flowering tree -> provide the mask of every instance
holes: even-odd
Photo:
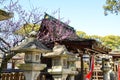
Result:
[[[17,14],[17,18],[15,17],[12,18],[7,20],[1,21],[0,22],[0,50],[2,54],[3,52],[3,57],[1,66],[0,70],[1,68],[0,73],[4,67],[9,59],[11,59],[16,53],[11,52],[10,49],[10,48],[15,46],[15,44],[16,46],[18,42],[22,41],[27,34],[23,36],[19,36],[18,34],[14,34],[16,30],[20,29],[22,26],[23,28],[26,32],[26,33],[28,32],[24,29],[26,29],[26,25],[28,25],[32,28],[32,30],[34,30],[36,26],[35,25],[38,24],[39,25],[41,21],[42,15],[44,15],[40,13],[42,12],[38,12],[41,10],[38,10],[39,8],[30,9],[32,10],[30,12],[26,12],[21,6],[21,4],[20,6],[18,1],[20,0],[8,0],[10,1],[6,0],[1,0],[0,2],[1,6],[4,2],[5,4],[5,1],[8,1],[9,3],[8,5],[4,6],[4,10],[11,12],[13,12],[16,17]],[[34,24],[33,25],[29,25],[30,24]]]
[[[39,9],[40,8],[35,8],[31,9],[31,11],[30,12],[26,12],[21,6],[21,5],[17,4],[19,3],[18,1],[20,0],[13,1],[15,0],[9,0],[9,5],[5,6],[4,5],[4,10],[11,12],[12,12],[16,15],[15,16],[17,15],[17,18],[14,17],[8,20],[1,21],[0,24],[0,40],[1,38],[0,45],[0,49],[3,53],[3,59],[1,69],[0,71],[2,71],[2,70],[9,59],[11,59],[16,53],[11,52],[10,49],[10,48],[15,46],[19,42],[23,40],[27,35],[28,34],[27,29],[31,28],[31,30],[35,30],[36,28],[36,24],[38,28],[40,24],[41,22],[41,27],[39,30],[38,35],[38,39],[44,43],[44,44],[57,41],[59,40],[68,39],[68,38],[70,39],[74,39],[78,38],[76,34],[75,35],[75,30],[71,27],[67,25],[69,22],[69,20],[66,24],[61,22],[61,21],[56,19],[52,17],[47,19],[47,18],[42,19],[42,24],[41,21],[42,15]],[[17,35],[20,33],[20,35],[23,31],[19,31],[18,29],[25,30],[24,31],[24,32],[21,36]],[[4,3],[5,0],[4,0],[0,2],[2,3],[0,4]],[[51,17],[46,14],[45,17]],[[56,13],[55,11],[54,14]],[[17,33],[17,34],[13,34],[16,33]],[[22,26],[22,29],[21,28]]]
[[[77,36],[75,31],[73,27],[71,27],[67,24],[62,22],[58,19],[55,18],[51,16],[46,13],[43,20],[42,19],[41,28],[39,30],[38,35],[38,39],[45,44],[46,44],[46,46],[50,47],[52,46],[48,44],[51,43],[58,41],[67,40],[75,40],[80,38]]]

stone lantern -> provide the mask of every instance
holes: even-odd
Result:
[[[46,66],[46,64],[41,64],[40,57],[41,59],[41,54],[51,51],[45,47],[42,43],[35,38],[36,34],[37,33],[33,31],[33,33],[32,31],[29,35],[29,38],[25,39],[20,45],[12,49],[12,51],[16,52],[17,53],[25,53],[25,57],[24,58],[25,64],[20,64],[19,68],[25,71],[24,72],[24,73],[26,80],[36,80],[40,72],[40,70],[43,70]]]
[[[83,54],[82,58],[83,56],[83,61],[89,62],[90,60],[90,56],[87,54]]]
[[[72,53],[68,52],[65,46],[64,45],[60,45],[58,44],[54,46],[53,51],[53,52],[48,53],[43,56],[45,57],[52,58],[52,68],[47,70],[49,71],[48,72],[53,75],[54,80],[66,80],[67,76],[68,78],[68,75],[70,80],[74,80],[74,77],[77,73],[75,65],[75,55]]]
[[[115,74],[113,70],[112,69],[112,63],[111,59],[103,58],[102,61],[102,66],[103,76],[103,80],[116,80]]]

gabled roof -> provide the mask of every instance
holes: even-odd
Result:
[[[51,16],[46,13],[43,20],[42,21],[40,29],[38,35],[38,39],[40,39],[42,41],[51,42],[58,41],[66,39],[76,39],[80,38],[77,36],[75,31],[74,28],[66,24],[55,18]]]
[[[76,32],[73,27],[70,26],[51,16],[46,13],[43,20],[42,21],[41,26],[38,33],[38,39],[44,44],[48,47],[51,48],[53,48],[54,44],[54,42],[57,42],[66,46],[67,49],[70,50],[77,51],[78,49],[83,50],[87,49],[88,50],[92,52],[93,51],[100,53],[105,53],[105,54],[111,51],[112,50],[104,46],[97,41],[93,39],[89,39],[79,38],[76,33]]]

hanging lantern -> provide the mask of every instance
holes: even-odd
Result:
[[[83,61],[89,62],[88,61],[90,60],[90,56],[87,54],[83,54]]]

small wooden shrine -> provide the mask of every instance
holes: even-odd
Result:
[[[116,73],[118,70],[118,66],[120,63],[120,51],[119,50],[115,50],[109,53],[110,56],[111,54],[114,64],[113,65],[114,67],[113,68]]]

